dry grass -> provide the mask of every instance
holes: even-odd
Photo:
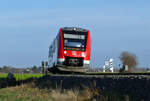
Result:
[[[71,91],[67,91],[63,93],[60,92],[62,91],[54,90],[50,93],[50,94],[53,99],[57,101],[77,101],[77,97],[78,97],[75,93]]]
[[[3,100],[12,101],[53,101],[49,98],[52,98],[49,96],[50,94],[48,90],[41,90],[37,88],[35,88],[34,89],[33,84],[23,84],[20,86],[12,87],[3,89],[0,91],[0,95],[2,98],[0,101],[2,100],[3,101]],[[7,94],[3,93],[6,92],[7,92]],[[7,95],[9,96],[6,96]]]
[[[79,94],[79,91],[77,90],[70,90],[62,91],[59,89],[54,90],[48,89],[40,89],[35,87],[33,83],[29,84],[23,84],[19,86],[7,88],[1,90],[0,93],[0,101],[84,101],[88,99],[84,96],[80,96]],[[5,93],[3,92],[7,92],[7,94]]]
[[[130,101],[130,99],[128,95],[124,96],[123,99],[120,99],[118,95],[111,93],[106,95],[102,95],[98,89],[96,87],[96,82],[94,81],[92,87],[88,87],[84,90],[80,91],[79,89],[63,90],[59,86],[58,89],[40,89],[36,87],[34,83],[24,84],[23,84],[19,86],[6,88],[0,90],[0,101]]]

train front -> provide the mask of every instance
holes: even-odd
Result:
[[[58,60],[59,64],[63,65],[64,66],[81,67],[89,67],[90,61],[91,48],[91,44],[90,31],[85,29],[73,27],[64,27],[66,28],[61,28],[60,31],[60,37],[58,56]]]

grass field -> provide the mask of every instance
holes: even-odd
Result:
[[[0,78],[7,78],[7,75],[9,74],[4,73],[0,73]]]
[[[92,91],[88,89],[86,89],[81,91],[78,89],[71,90],[73,89],[62,91],[62,90],[58,88],[59,89],[40,89],[37,87],[36,87],[34,83],[29,83],[27,84],[23,84],[19,86],[4,88],[0,90],[0,101],[130,101],[128,96],[129,95],[120,97],[120,95],[112,93],[108,93],[104,95],[102,95],[96,91]],[[98,100],[97,98],[98,96]]]
[[[28,84],[23,84],[19,86],[4,88],[0,90],[0,101],[91,101],[88,99],[90,98],[85,95],[86,94],[88,93],[79,94],[79,90],[67,90],[62,92],[61,89],[54,89],[56,90],[48,89],[40,89],[36,87],[35,87],[34,83],[30,83]]]
[[[25,80],[31,78],[38,78],[43,76],[43,74],[14,74],[14,76],[17,81],[21,80]],[[7,78],[8,74],[4,73],[1,73],[0,76],[0,78]]]

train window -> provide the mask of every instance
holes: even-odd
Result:
[[[64,49],[68,49],[68,48],[72,50],[72,49],[75,50],[73,49],[77,50],[83,50],[84,52],[86,45],[85,40],[69,39],[64,39]],[[76,48],[77,48],[78,49],[76,49]]]
[[[63,32],[63,36],[64,40],[63,38],[64,42],[64,49],[68,50],[72,50],[85,51],[86,47],[87,33],[88,32],[76,32],[72,31],[66,32],[67,31]]]
[[[51,53],[50,55],[51,51],[49,49],[49,58],[51,57]]]
[[[49,53],[49,57],[53,57],[53,48],[54,47],[50,46]]]
[[[64,42],[65,46],[72,47],[79,47],[77,48],[81,47],[84,47],[84,43],[83,45],[82,43],[78,41],[66,40],[65,39],[65,44]]]
[[[56,49],[56,41],[57,41],[55,37],[54,44],[54,53]]]

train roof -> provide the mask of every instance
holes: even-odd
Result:
[[[88,32],[88,30],[86,29],[81,28],[77,27],[63,27],[62,30],[65,31],[75,31],[84,32]]]

